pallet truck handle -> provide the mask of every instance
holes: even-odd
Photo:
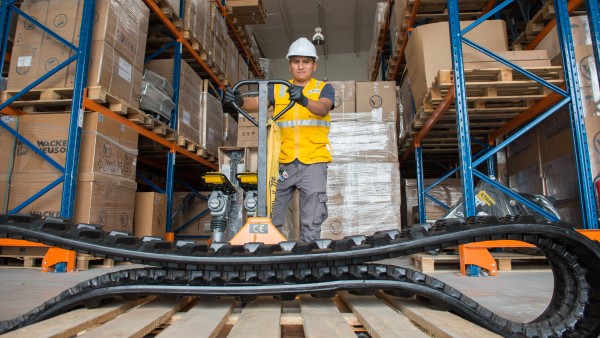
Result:
[[[232,89],[235,93],[240,86],[255,84],[260,85],[261,83],[274,84],[279,84],[284,85],[291,89],[292,85],[290,82],[283,80],[243,80],[234,85]],[[234,102],[232,102],[233,107],[241,114],[245,117],[256,126],[258,126],[258,122],[249,114],[240,107]],[[278,119],[296,103],[294,101],[290,101],[290,103],[279,113],[273,117],[274,122]]]

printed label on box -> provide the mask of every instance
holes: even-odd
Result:
[[[184,110],[183,109],[183,113],[182,122],[184,123],[191,126],[191,115],[188,111]]]
[[[132,76],[132,65],[129,63],[124,59],[120,57],[119,58],[119,68],[118,75],[129,82],[131,82]]]
[[[32,60],[33,56],[22,56],[18,58],[17,67],[30,67],[31,65]]]

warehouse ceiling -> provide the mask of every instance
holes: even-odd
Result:
[[[289,45],[299,37],[306,37],[312,39],[316,27],[321,27],[326,43],[317,47],[318,54],[323,55],[367,52],[370,48],[373,35],[374,24],[377,1],[373,0],[261,0],[267,13],[266,24],[252,26],[259,47],[266,58],[285,58]]]

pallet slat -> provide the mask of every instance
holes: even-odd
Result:
[[[452,338],[495,338],[500,336],[473,324],[460,317],[449,312],[433,309],[413,299],[404,299],[400,300],[381,293],[381,297],[401,310],[404,315],[430,333],[435,337]]]
[[[411,324],[409,319],[403,315],[398,313],[378,298],[373,296],[356,296],[346,293],[342,293],[341,296],[344,301],[350,308],[365,327],[371,336],[375,338],[381,338],[388,337],[393,338],[398,336],[409,338],[430,337],[418,328]]]
[[[236,324],[232,329],[228,336],[230,338],[249,338],[278,337],[281,335],[280,328],[281,303],[277,301],[269,299],[259,299],[246,305],[241,314]]]
[[[232,300],[225,301],[209,301],[201,302],[197,304],[187,312],[183,316],[161,332],[160,337],[172,337],[176,338],[187,337],[212,337],[220,331],[226,323],[228,317],[234,309],[235,304]]]
[[[77,309],[54,318],[25,327],[2,335],[2,337],[11,338],[65,337],[72,337],[83,331],[111,320],[134,307],[155,299],[155,297],[145,297],[136,301],[126,302],[120,302],[93,309]]]
[[[180,300],[156,301],[144,304],[121,315],[109,322],[91,329],[81,336],[88,337],[143,337],[165,322],[175,313],[189,303],[193,299],[190,297],[186,297]]]
[[[353,331],[348,325],[346,321],[333,302],[329,299],[317,299],[306,296],[300,297],[302,316],[304,323],[304,328],[305,336],[317,338],[321,337],[325,338],[338,337],[349,337],[355,335]]]

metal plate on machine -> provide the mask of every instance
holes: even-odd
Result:
[[[258,223],[256,224],[249,224],[249,233],[254,234],[268,234],[268,224],[266,223]]]

